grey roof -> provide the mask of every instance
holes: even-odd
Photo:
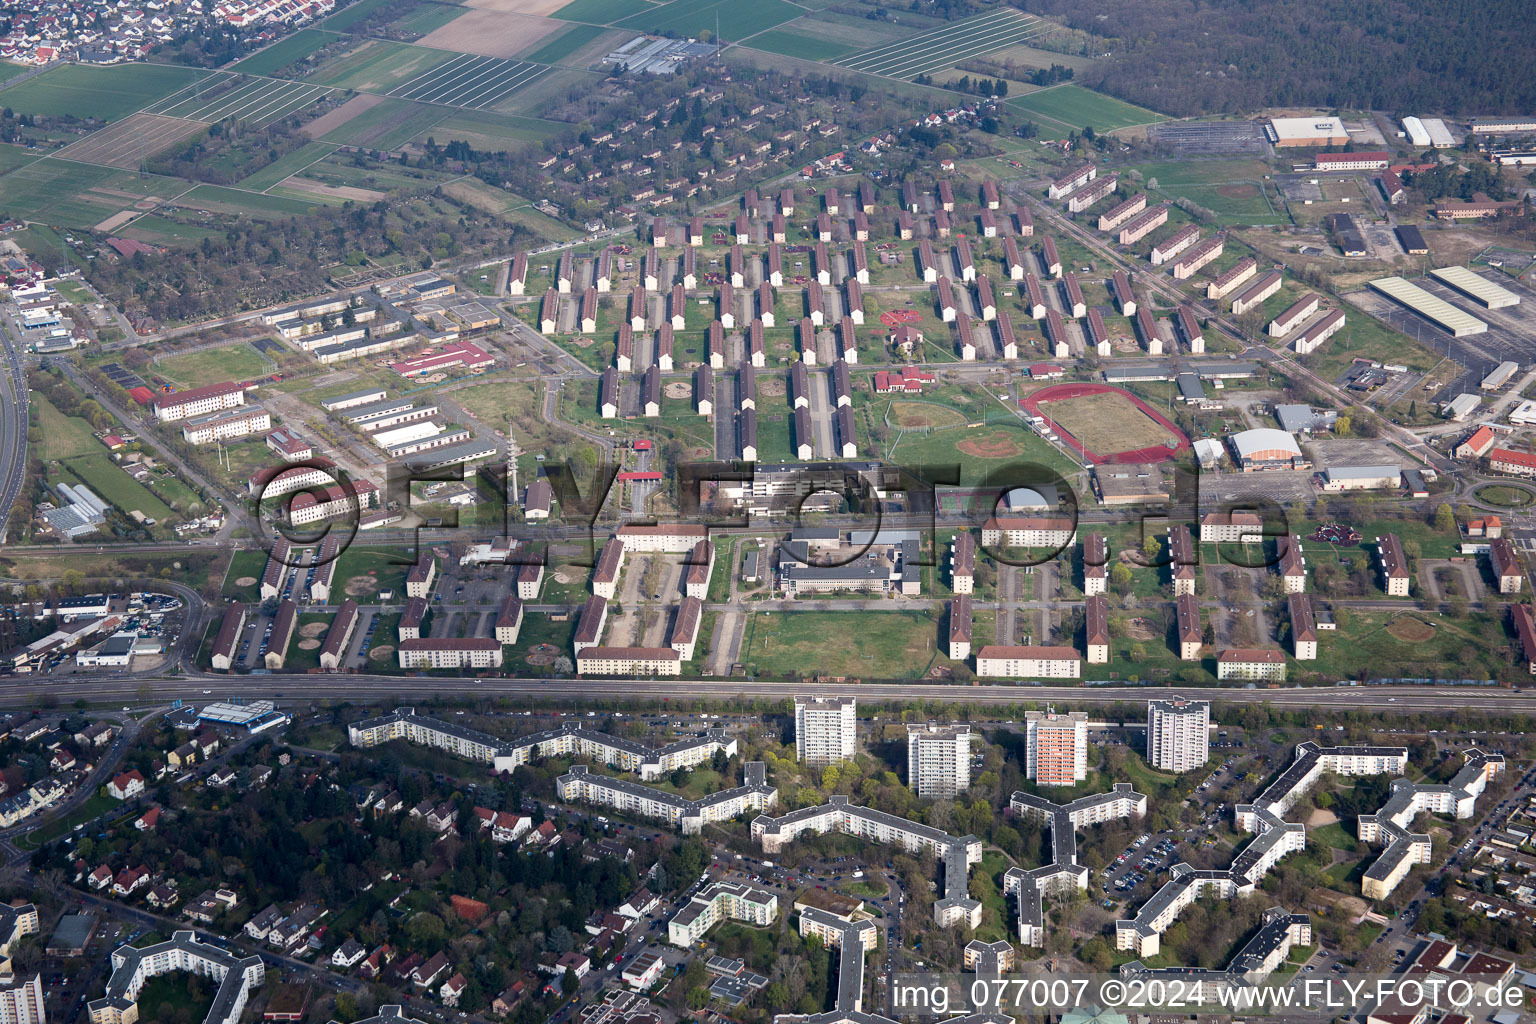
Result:
[[[1292,433],[1331,428],[1338,417],[1337,411],[1329,410],[1313,410],[1310,406],[1302,404],[1281,404],[1276,406],[1275,414],[1281,429]]]
[[[113,969],[104,997],[89,1004],[93,1009],[112,1007],[122,1011],[135,1002],[128,994],[139,972],[142,961],[176,948],[215,964],[226,971],[204,1020],[205,1024],[232,1024],[234,1008],[247,984],[246,971],[253,969],[265,973],[261,956],[238,957],[218,945],[200,942],[192,930],[175,931],[171,939],[140,949],[125,945],[118,947],[112,955]]]

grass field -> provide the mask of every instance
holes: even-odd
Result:
[[[1009,106],[1028,116],[1044,117],[1072,128],[1091,127],[1100,132],[1165,120],[1161,115],[1074,84],[1065,84],[1008,100]]]
[[[461,54],[395,87],[388,93],[393,98],[478,110],[491,109],[518,91],[531,85],[551,72],[550,66],[522,61]]]
[[[900,465],[961,465],[963,484],[979,484],[985,474],[1012,460],[1035,462],[1068,477],[1080,468],[1044,439],[1020,426],[1004,423],[994,423],[975,428],[935,431],[929,434],[903,433],[890,446],[884,457]]]
[[[35,393],[32,403],[39,411],[38,421],[42,432],[41,457],[46,461],[52,462],[95,453],[103,450],[101,444],[94,437],[89,423],[79,417],[66,417],[40,393]]]
[[[1170,190],[1182,186],[1222,184],[1260,179],[1271,170],[1264,162],[1252,159],[1225,159],[1221,160],[1198,160],[1147,163],[1135,167],[1148,181],[1156,179],[1158,189]]]
[[[606,25],[627,17],[660,6],[644,0],[575,0],[556,11],[553,17],[562,20]]]
[[[916,678],[924,675],[937,654],[937,620],[923,613],[895,611],[863,614],[830,612],[756,613],[750,619],[740,658],[752,674],[806,677],[814,675],[866,678]],[[843,642],[832,646],[827,643],[829,637],[841,637]]]
[[[839,66],[864,73],[906,80],[954,66],[963,61],[1021,43],[1039,31],[1041,22],[1036,18],[1008,7],[940,26],[904,39],[869,48],[835,61]]]
[[[543,63],[557,63],[569,57],[588,44],[605,34],[607,30],[595,25],[575,25],[550,39],[534,51],[523,55],[526,60]]]
[[[289,67],[317,52],[330,42],[340,37],[338,33],[312,28],[305,28],[251,56],[244,59],[231,66],[230,70],[255,75],[269,75]]]
[[[223,238],[226,234],[226,229],[192,224],[185,224],[155,215],[148,215],[137,219],[119,231],[122,236],[154,244],[199,243],[206,238],[210,239]]]
[[[791,28],[782,28],[762,32],[744,41],[744,45],[769,52],[810,60],[829,61],[846,54],[855,48],[850,44],[829,39],[805,35]]]
[[[26,66],[6,61],[0,60],[0,82],[6,81],[28,70]]]
[[[112,462],[111,458],[104,452],[78,457],[64,462],[63,466],[101,497],[127,512],[136,510],[163,523],[173,515],[172,510],[158,497]]]
[[[205,76],[206,72],[184,67],[142,63],[133,63],[110,67],[69,64],[53,68],[36,77],[0,91],[0,105],[21,113],[44,115],[69,115],[117,120]]]
[[[36,151],[29,150],[22,146],[7,144],[0,144],[0,175],[38,159],[40,154]]]
[[[727,40],[739,40],[800,16],[804,11],[785,0],[761,0],[748,4],[733,0],[671,0],[673,1],[624,19],[617,26],[641,31],[695,36],[704,31],[714,32],[717,24],[721,36]]]
[[[333,152],[337,148],[332,144],[317,141],[309,143],[261,169],[238,183],[240,188],[262,191],[275,185]]]
[[[1104,455],[1134,450],[1164,443],[1168,438],[1168,431],[1145,414],[1124,396],[1110,392],[1041,404],[1042,413],[1078,439],[1089,451]]]
[[[239,343],[161,359],[154,364],[155,370],[173,383],[186,387],[197,387],[233,379],[240,380],[252,378],[261,374],[266,364],[262,357],[249,344]]]

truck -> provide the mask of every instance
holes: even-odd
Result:
[[[852,873],[850,877],[855,880],[864,878],[864,873],[861,869]]]
[[[773,861],[764,859],[766,860],[761,861],[763,867],[771,869],[775,866]]]

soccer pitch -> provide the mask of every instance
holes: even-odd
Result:
[[[901,40],[871,48],[828,63],[869,74],[909,80],[918,76],[951,67],[959,62],[1023,42],[1040,30],[1040,22],[1034,17],[1012,9],[1006,9],[974,17]]]

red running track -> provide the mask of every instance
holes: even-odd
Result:
[[[1043,417],[1051,428],[1072,448],[1096,464],[1149,464],[1169,460],[1190,447],[1189,439],[1170,420],[1136,396],[1122,389],[1099,383],[1062,383],[1048,386],[1020,400],[1021,407],[1031,414]],[[1040,407],[1048,403],[1103,393],[1114,393],[1125,397],[1143,413],[1167,430],[1177,441],[1176,446],[1159,445],[1115,453],[1100,453],[1089,451],[1080,440],[1059,425]]]

